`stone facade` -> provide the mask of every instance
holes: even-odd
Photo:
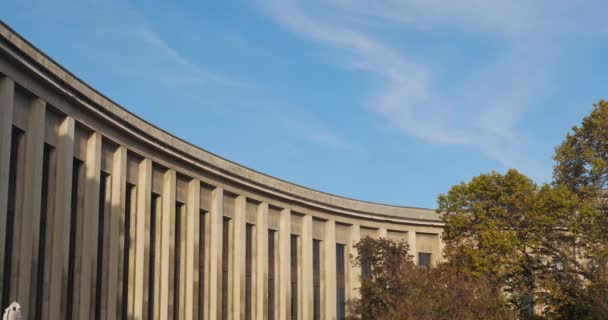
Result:
[[[88,86],[0,22],[0,292],[1,310],[16,300],[22,305],[23,319],[339,319],[344,317],[344,302],[356,296],[361,271],[350,263],[354,243],[364,236],[384,237],[407,240],[415,257],[421,252],[434,261],[440,260],[442,223],[433,210],[384,205],[344,198],[305,188],[252,170],[200,149],[144,121]]]

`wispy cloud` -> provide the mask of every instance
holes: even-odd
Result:
[[[267,120],[273,121],[279,127],[282,132],[287,132],[311,144],[324,147],[333,150],[337,152],[360,155],[364,153],[365,149],[364,147],[351,141],[346,138],[322,123],[317,119],[292,110],[285,111],[283,107],[281,112],[270,115]]]
[[[103,1],[93,1],[59,0],[57,1],[35,1],[27,4],[27,11],[21,18],[26,19],[41,17],[54,20],[63,25],[73,25],[76,31],[85,33],[87,40],[95,40],[95,44],[85,44],[97,48],[97,44],[104,44],[105,50],[96,56],[101,56],[97,63],[109,62],[108,68],[135,78],[140,81],[152,81],[171,88],[205,89],[213,85],[238,86],[249,86],[245,83],[214,72],[187,57],[160,35],[155,29],[154,25],[133,5],[126,1],[111,0]]]
[[[207,83],[215,83],[223,85],[248,87],[252,86],[239,80],[229,78],[209,71],[204,69],[178,52],[175,48],[172,47],[150,28],[142,27],[138,35],[142,41],[150,45],[156,50],[157,54],[161,54],[173,62],[175,70],[180,70],[180,74],[179,78],[185,79],[192,83],[197,83],[203,86]]]
[[[491,32],[498,31],[506,33],[518,33],[530,28],[532,24],[536,24],[539,22],[529,19],[535,16],[536,7],[540,2],[521,0],[513,0],[509,1],[499,0],[490,2],[482,0],[463,0],[453,1],[431,0],[390,0],[376,1],[354,0],[330,0],[331,5],[356,14],[378,18],[402,24],[416,27],[422,30],[428,30],[447,26],[475,32]]]
[[[324,10],[307,10],[314,5],[287,0],[261,0],[260,4],[276,22],[295,33],[339,52],[349,63],[345,66],[367,72],[380,83],[380,89],[374,92],[368,104],[370,110],[399,132],[435,144],[464,146],[479,151],[505,166],[522,168],[535,178],[545,180],[550,177],[550,168],[541,168],[533,154],[535,143],[533,139],[520,133],[518,127],[526,113],[539,104],[552,90],[552,73],[556,61],[554,40],[562,31],[574,32],[576,23],[562,18],[558,29],[555,22],[572,7],[565,2],[556,3],[544,1],[498,1],[468,0],[447,2],[438,0],[394,0],[376,1],[354,0],[330,0],[329,5],[316,2]],[[407,51],[369,29],[367,24],[353,22],[363,20],[392,25],[392,30],[432,32],[437,29],[483,35],[495,41],[500,49],[489,63],[480,64],[460,76],[452,76],[458,80],[451,84],[451,90],[446,90],[434,63],[419,57],[415,58]],[[440,74],[451,72],[447,66]],[[354,15],[357,19],[342,19]]]
[[[362,155],[366,153],[365,147],[350,140],[317,117],[302,109],[295,106],[282,103],[273,102],[272,99],[262,99],[256,102],[256,107],[245,110],[240,110],[240,117],[248,119],[250,123],[254,123],[260,130],[267,130],[270,128],[274,131],[278,132],[281,139],[295,143],[304,143],[336,152],[357,155]]]
[[[177,44],[172,44],[170,38],[163,38],[153,21],[149,19],[134,5],[126,1],[114,0],[97,1],[93,0],[71,0],[39,1],[34,0],[22,2],[23,9],[17,19],[28,21],[41,18],[45,21],[54,21],[56,25],[74,26],[71,32],[82,33],[76,49],[88,52],[86,57],[110,70],[137,82],[148,82],[148,87],[168,90],[167,94],[189,96],[191,101],[209,101],[209,92],[218,88],[230,90],[233,94],[205,105],[209,112],[220,112],[247,120],[255,126],[269,128],[276,131],[276,136],[287,136],[294,141],[342,152],[360,152],[362,148],[346,139],[340,134],[306,111],[277,101],[268,91],[260,90],[253,84],[209,70],[199,58],[188,58]],[[192,30],[192,36],[196,34],[196,30]]]

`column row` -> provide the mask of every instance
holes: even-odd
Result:
[[[15,125],[11,116],[0,116],[0,305],[5,308],[11,301],[19,301],[25,319],[344,319],[348,301],[356,298],[362,269],[353,265],[350,258],[355,252],[354,244],[362,237],[362,228],[356,224],[345,224],[327,217],[319,218],[238,194],[182,174],[140,155],[88,128],[69,116],[60,114],[41,99],[27,96],[27,105],[17,105],[13,80],[0,78],[0,115],[26,114],[24,125]],[[408,233],[412,250],[416,250],[416,232]],[[386,228],[378,228],[378,235],[385,238],[389,233]],[[51,131],[54,138],[50,142],[46,139]]]

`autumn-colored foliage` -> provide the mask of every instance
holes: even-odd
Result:
[[[407,244],[386,239],[364,238],[356,247],[359,254],[354,260],[369,270],[360,287],[361,298],[351,303],[352,319],[377,319],[381,320],[404,319],[590,319],[608,319],[608,101],[601,100],[556,150],[553,183],[539,185],[513,168],[505,173],[492,172],[474,177],[470,181],[457,184],[438,197],[438,212],[445,223],[443,238],[445,245],[445,262],[424,270],[419,269],[407,254]]]
[[[459,273],[446,264],[428,269],[421,269],[415,265],[408,253],[408,243],[386,239],[373,239],[368,237],[361,240],[356,246],[358,254],[354,261],[359,265],[367,264],[371,266],[368,277],[363,279],[360,290],[361,298],[351,303],[352,319],[376,319],[380,320],[413,319],[431,320],[454,319],[498,319],[515,319],[515,313],[510,310],[500,289],[481,279],[475,279]]]
[[[456,185],[438,198],[438,209],[446,225],[444,235],[447,259],[461,271],[472,276],[482,278],[501,286],[509,293],[509,303],[522,319],[608,319],[608,208],[606,201],[606,188],[608,184],[608,102],[600,101],[583,121],[581,127],[574,127],[572,132],[556,150],[553,183],[539,186],[526,176],[513,169],[504,174],[493,172],[475,177],[468,182]]]

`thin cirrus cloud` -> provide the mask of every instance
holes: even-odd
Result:
[[[87,52],[86,56],[95,61],[95,64],[107,64],[108,69],[135,79],[174,88],[184,88],[188,90],[206,88],[212,85],[247,86],[247,84],[209,70],[183,55],[156,32],[153,23],[134,6],[127,1],[113,0],[102,1],[78,0],[60,0],[56,1],[23,1],[23,14],[17,15],[21,20],[43,19],[77,34],[80,43],[75,46],[75,50],[80,49]]]
[[[324,147],[342,153],[347,153],[351,155],[366,155],[366,150],[363,146],[347,139],[327,126],[323,122],[304,111],[290,105],[281,104],[280,107],[275,104],[267,103],[263,107],[257,108],[251,112],[244,111],[244,116],[257,122],[260,126],[265,128],[274,127],[283,135],[288,135],[293,139]]]
[[[520,133],[519,127],[526,113],[538,106],[553,90],[552,80],[557,58],[553,53],[559,46],[560,32],[580,32],[587,28],[580,28],[573,18],[565,19],[563,15],[573,8],[567,2],[529,1],[494,1],[472,0],[454,1],[424,0],[387,0],[383,1],[337,0],[314,4],[287,0],[259,0],[263,11],[278,24],[300,36],[332,49],[350,61],[346,67],[364,71],[380,84],[366,103],[370,112],[384,121],[401,134],[439,145],[457,145],[476,150],[506,167],[520,167],[534,178],[547,181],[550,176],[550,168],[544,168],[534,157],[535,143],[533,138]],[[451,32],[477,35],[499,48],[487,63],[473,63],[468,70],[446,88],[441,77],[451,72],[450,66],[437,65],[418,56],[414,57],[406,46],[394,44],[381,35],[386,29],[420,33]]]
[[[128,2],[116,0],[101,1],[59,0],[54,2],[36,1],[22,3],[23,9],[16,19],[29,21],[35,18],[58,25],[68,26],[69,31],[78,33],[79,43],[73,50],[79,50],[87,53],[81,56],[92,61],[97,65],[106,65],[106,69],[139,83],[147,83],[147,86],[165,89],[189,97],[191,101],[209,101],[209,92],[217,88],[226,89],[238,94],[241,100],[235,100],[235,106],[229,103],[222,103],[217,106],[205,105],[205,108],[212,109],[245,119],[255,119],[258,126],[265,128],[274,128],[281,132],[286,132],[287,123],[293,138],[303,142],[342,152],[359,152],[361,147],[349,141],[327,126],[313,115],[300,108],[283,104],[249,82],[209,70],[198,61],[187,57],[181,52],[179,44],[168,43],[156,30],[154,25],[138,8]],[[267,122],[282,124],[279,126],[266,126]],[[243,107],[243,101],[247,101],[247,107]]]
[[[177,84],[190,84],[186,87],[199,86],[205,86],[211,83],[228,86],[239,87],[251,87],[250,84],[209,71],[202,68],[190,60],[186,58],[175,49],[167,44],[162,38],[151,29],[142,25],[137,36],[140,40],[153,47],[155,51],[161,54],[172,62],[170,75],[177,72],[177,75],[170,78],[177,80]]]
[[[536,179],[547,180],[551,171],[538,163],[538,142],[522,129],[528,113],[543,105],[555,88],[553,83],[562,58],[556,54],[563,45],[563,38],[605,31],[600,18],[602,10],[591,10],[571,1],[477,0],[444,1],[440,0],[318,0],[304,1],[258,0],[257,4],[271,21],[306,40],[313,42],[339,56],[338,65],[353,70],[374,85],[364,94],[363,103],[367,112],[398,134],[439,146],[452,146],[484,155],[505,167],[518,167]],[[256,88],[256,80],[242,74],[244,80],[211,69],[217,66],[198,59],[192,49],[159,31],[176,31],[155,24],[132,3],[117,0],[99,1],[59,0],[55,1],[21,1],[23,20],[42,17],[45,23],[66,26],[65,30],[81,35],[72,53],[78,51],[86,63],[96,65],[152,88],[167,89],[168,94],[190,96],[191,105],[205,100],[205,108],[225,109],[245,119],[266,105],[279,106],[266,113],[265,117],[283,124],[296,119],[290,129],[297,131],[296,138],[339,151],[360,151],[364,149],[308,111],[306,106],[286,106],[266,88]],[[459,44],[426,43],[427,48],[421,51],[419,38],[431,38],[435,41],[449,40],[453,35],[474,40],[491,49],[487,56],[471,58],[467,61],[436,61],[420,52],[458,48],[468,54],[477,55],[475,48],[469,48],[469,43]],[[232,93],[225,98],[221,93],[227,91]],[[217,93],[210,104],[210,94]],[[193,23],[193,35],[198,26]]]

